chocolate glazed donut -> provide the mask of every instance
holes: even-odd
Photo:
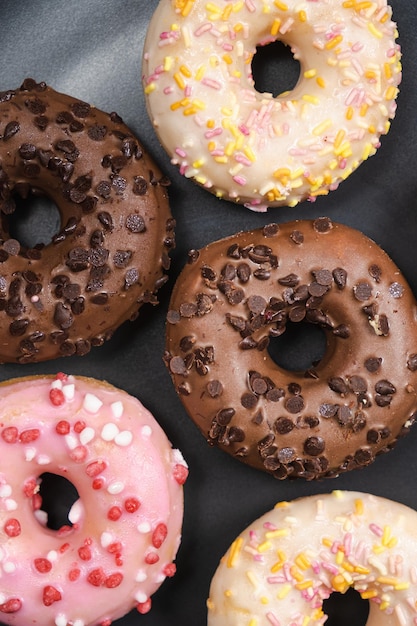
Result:
[[[172,295],[167,325],[167,343],[165,359],[177,391],[187,411],[209,442],[249,465],[270,473],[276,478],[299,477],[310,479],[336,476],[343,472],[370,464],[378,453],[389,451],[400,436],[408,432],[417,415],[417,341],[416,302],[406,281],[390,258],[372,241],[359,232],[324,217],[311,221],[297,221],[281,225],[272,224],[252,232],[243,232],[190,253],[189,262],[178,279]],[[286,332],[289,322],[314,324],[323,330],[327,343],[324,357],[305,371],[289,371],[279,366],[271,356],[268,347],[272,339]]]
[[[166,188],[168,182],[118,115],[104,113],[84,102],[56,92],[44,84],[27,78],[19,89],[0,93],[0,362],[33,362],[65,356],[86,354],[92,346],[101,345],[123,321],[135,318],[141,305],[146,302],[156,303],[156,292],[166,279],[166,271],[169,267],[169,251],[174,245],[174,222],[170,213]],[[31,194],[45,194],[55,203],[60,213],[61,227],[48,245],[25,246],[10,235],[10,216],[15,210],[17,197],[27,199]]]

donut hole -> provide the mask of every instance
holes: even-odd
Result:
[[[276,97],[294,89],[300,77],[300,73],[301,69],[300,64],[294,57],[289,46],[278,40],[271,43],[256,48],[256,53],[252,60],[252,74],[255,89],[260,93],[269,93]]]
[[[41,497],[41,506],[35,513],[36,517],[41,524],[52,530],[60,530],[64,527],[71,527],[75,524],[71,519],[71,510],[75,502],[79,500],[79,495],[77,490],[73,484],[64,477],[56,474],[46,472],[39,477],[40,485],[39,493]]]
[[[324,330],[317,325],[306,322],[294,322],[288,321],[285,332],[280,336],[271,338],[268,348],[269,355],[278,366],[285,370],[293,372],[301,372],[310,369],[318,364],[326,353],[327,345],[327,340]]]
[[[362,599],[359,593],[354,588],[349,588],[345,594],[333,592],[329,598],[323,602],[323,611],[329,617],[326,621],[326,626],[351,626],[353,623],[356,626],[365,626],[367,622],[369,613],[369,601]]]
[[[59,232],[61,224],[60,212],[54,202],[47,196],[31,192],[24,198],[17,194],[14,195],[15,210],[6,219],[6,228],[10,237],[18,241],[20,245],[26,248],[34,248],[40,245],[48,245],[52,240],[55,234]]]

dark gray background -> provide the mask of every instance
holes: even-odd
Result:
[[[0,380],[35,373],[55,373],[60,370],[107,380],[139,398],[154,414],[175,446],[181,449],[190,466],[190,477],[185,487],[185,516],[182,544],[177,558],[178,573],[172,580],[168,580],[154,597],[152,610],[146,617],[133,612],[117,623],[122,625],[163,626],[204,626],[207,618],[205,604],[210,581],[220,558],[236,535],[254,519],[268,510],[279,500],[338,489],[363,490],[397,500],[417,509],[417,491],[415,487],[417,428],[388,455],[380,457],[371,467],[322,482],[281,482],[242,465],[218,450],[209,448],[182,408],[163,363],[165,317],[174,280],[186,261],[188,250],[243,229],[258,227],[270,222],[325,215],[361,230],[384,248],[402,270],[416,295],[417,205],[417,86],[417,5],[414,0],[391,0],[403,50],[404,75],[398,103],[398,111],[390,132],[382,141],[382,148],[330,196],[318,199],[315,204],[304,203],[293,209],[280,208],[261,215],[217,199],[179,176],[159,144],[147,118],[141,84],[141,58],[145,32],[158,0],[0,0],[0,91],[18,87],[27,76],[46,82],[56,89],[87,101],[104,110],[117,111],[140,138],[172,182],[169,190],[172,210],[177,222],[177,243],[169,282],[160,293],[160,307],[142,310],[138,320],[124,325],[107,345],[81,358],[62,359],[37,365],[0,365]],[[342,602],[336,602],[331,624],[361,626],[360,607],[353,607],[354,616],[348,616]],[[295,68],[284,63],[281,70],[288,81]],[[273,73],[278,69],[271,63],[267,70]]]

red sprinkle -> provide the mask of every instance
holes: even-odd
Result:
[[[79,577],[81,573],[80,569],[76,568],[74,568],[69,571],[68,577],[71,582],[75,582]]]
[[[157,563],[159,560],[159,555],[153,552],[149,552],[145,557],[145,562],[150,565]]]
[[[112,554],[114,554],[121,553],[122,549],[122,545],[121,542],[113,542],[107,547],[107,551]]]
[[[92,484],[92,488],[95,490],[100,490],[104,485],[104,479],[102,478],[97,478],[93,480]]]
[[[98,461],[94,461],[87,465],[86,470],[85,470],[87,475],[92,478],[97,476],[104,471],[107,467],[107,463],[103,460],[96,460]]]
[[[11,598],[8,600],[0,605],[0,612],[5,613],[13,613],[17,612],[21,609],[22,605],[22,603],[20,599],[16,598]]]
[[[63,598],[59,590],[54,587],[50,585],[48,585],[44,588],[43,593],[43,602],[45,606],[50,606],[55,602],[59,601]]]
[[[16,537],[20,535],[21,533],[21,527],[19,521],[15,518],[11,518],[5,522],[4,526],[4,530],[8,537]]]
[[[32,509],[35,511],[40,510],[42,506],[42,496],[38,493],[36,494],[34,494],[32,500]]]
[[[52,564],[48,559],[44,558],[36,558],[34,561],[34,565],[36,570],[41,573],[46,573],[52,570]]]
[[[160,548],[167,536],[168,531],[167,526],[163,523],[161,523],[157,525],[157,526],[154,530],[152,536],[152,543],[155,548]]]
[[[116,521],[120,519],[122,512],[121,508],[117,506],[112,506],[109,510],[107,514],[108,519],[112,521]]]
[[[164,575],[168,577],[172,577],[175,575],[176,571],[176,566],[174,563],[170,563],[166,565],[163,570]]]
[[[92,554],[90,548],[87,546],[81,546],[78,551],[78,556],[79,554],[80,559],[86,561],[91,560],[92,556]]]
[[[57,388],[52,388],[49,393],[49,397],[51,402],[54,406],[62,406],[65,402],[65,397],[62,390]]]
[[[177,483],[181,485],[182,485],[186,482],[189,472],[188,468],[185,466],[181,464],[176,464],[174,467],[173,472],[173,476]]]
[[[95,569],[90,571],[87,577],[87,581],[92,585],[98,587],[104,584],[106,580],[106,576],[103,569],[101,568],[97,568]]]
[[[128,513],[132,513],[136,512],[139,508],[141,504],[139,500],[135,497],[131,497],[126,499],[124,504],[125,508]]]
[[[26,430],[21,432],[20,437],[20,441],[25,444],[30,443],[37,440],[40,436],[40,430],[38,429],[28,429]]]
[[[33,496],[37,491],[38,485],[36,479],[32,478],[33,479],[28,479],[24,484],[23,491],[25,496],[29,498]]]
[[[65,420],[60,420],[56,425],[56,432],[61,435],[65,435],[69,434],[70,430],[70,424],[69,422]]]
[[[74,431],[79,434],[80,433],[85,429],[86,425],[87,424],[83,421],[77,421],[74,425]]]
[[[105,582],[105,586],[108,588],[113,588],[117,587],[122,583],[123,579],[123,575],[120,573],[114,573],[112,574],[106,578]]]
[[[140,614],[144,614],[148,613],[151,609],[151,600],[149,597],[145,602],[137,604],[137,610]]]
[[[3,429],[1,435],[3,439],[6,443],[16,443],[18,440],[18,430],[15,426],[11,426]]]
[[[66,382],[68,379],[68,375],[62,372],[58,372],[56,375],[56,379],[62,381],[62,382]]]
[[[80,463],[84,462],[87,456],[87,448],[84,446],[80,445],[71,450],[70,455],[71,459],[76,463]]]
[[[65,543],[60,546],[59,550],[61,554],[65,553],[70,547],[70,545],[69,543]]]

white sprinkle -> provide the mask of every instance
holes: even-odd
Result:
[[[47,553],[47,559],[51,562],[56,562],[58,559],[58,553],[56,550],[52,550]]]
[[[17,502],[13,499],[11,498],[7,498],[5,501],[5,506],[7,511],[12,511],[17,510],[18,506]]]
[[[33,512],[33,515],[42,526],[46,526],[48,521],[48,514],[44,511],[39,509]]]
[[[146,425],[142,427],[141,432],[144,437],[150,437],[152,434],[152,428],[148,425]]]
[[[35,458],[36,454],[36,449],[32,447],[25,449],[25,460],[29,462],[30,462]]]
[[[86,445],[94,439],[95,435],[95,430],[91,427],[86,427],[81,431],[80,436],[80,440],[81,444]]]
[[[102,402],[98,397],[93,394],[87,392],[84,398],[83,407],[87,412],[94,414],[98,413],[103,403]]]
[[[124,407],[123,403],[121,401],[117,401],[111,404],[111,408],[113,415],[115,418],[119,418],[123,415]]]
[[[40,454],[37,458],[36,460],[39,466],[40,465],[47,465],[51,463],[51,459],[48,455],[44,454]]]
[[[102,547],[105,548],[106,548],[113,543],[114,539],[113,535],[111,533],[107,532],[103,532],[101,535],[100,542]]]
[[[147,601],[148,597],[144,592],[140,591],[135,594],[135,598],[138,603],[144,603]]]
[[[141,570],[139,570],[136,575],[135,580],[137,582],[144,582],[146,579],[147,581],[147,575],[145,571]]]
[[[84,506],[80,498],[74,502],[68,514],[68,518],[71,523],[74,524],[78,523],[84,516]]]
[[[55,621],[55,626],[67,626],[68,622],[68,621],[65,615],[61,614],[60,614],[56,616]]]
[[[12,562],[8,561],[8,562],[3,563],[3,569],[5,573],[14,573],[16,570],[16,565]]]
[[[67,434],[69,435],[65,435],[65,441],[69,449],[71,450],[75,449],[78,445],[78,441],[76,437],[72,434]]]
[[[137,526],[137,530],[142,534],[145,534],[151,531],[151,526],[149,522],[142,522]]]
[[[115,438],[115,443],[120,446],[122,447],[126,447],[130,445],[131,444],[133,439],[133,435],[131,431],[126,430],[118,433]]]
[[[114,481],[107,487],[107,491],[111,494],[113,495],[121,493],[124,490],[125,486],[123,482],[121,481]]]
[[[74,399],[75,393],[75,385],[73,384],[65,384],[62,389],[64,396],[67,401],[71,401]]]
[[[84,620],[79,619],[76,619],[75,621],[74,619],[73,626],[85,626],[85,624]]]
[[[12,489],[10,485],[8,484],[4,484],[0,485],[0,496],[1,498],[5,498],[9,497],[12,493]]]
[[[119,432],[119,429],[117,425],[112,422],[108,422],[110,423],[105,424],[101,432],[101,436],[104,441],[113,441]]]
[[[59,379],[55,379],[51,384],[51,389],[62,389],[62,381]]]

